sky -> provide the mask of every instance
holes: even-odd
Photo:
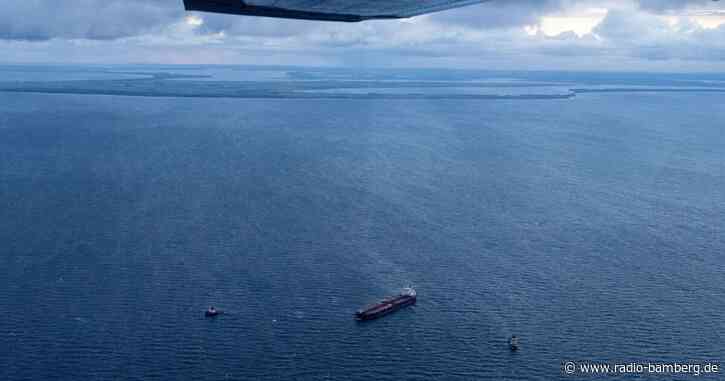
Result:
[[[4,0],[0,18],[0,63],[87,63],[110,64],[139,63],[174,64],[244,64],[367,67],[426,67],[471,69],[653,71],[683,72],[692,71],[725,71],[725,1],[695,0],[493,0],[477,5],[401,20],[384,20],[349,23],[324,22],[221,15],[184,11],[181,0]]]

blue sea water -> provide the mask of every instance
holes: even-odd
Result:
[[[505,100],[447,99],[267,99],[189,98],[0,92],[0,365],[1,380],[575,380],[595,377],[564,374],[561,365],[568,361],[629,362],[723,362],[725,352],[725,93],[654,92],[581,94],[571,99]],[[418,305],[362,325],[351,319],[355,309],[411,284],[417,288]],[[723,379],[720,375],[642,375],[642,379]],[[210,303],[226,311],[219,319],[205,319],[202,312]],[[521,337],[521,350],[510,353],[505,342],[512,333]],[[608,375],[607,379],[633,379],[632,375]]]

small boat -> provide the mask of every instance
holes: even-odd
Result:
[[[211,306],[205,312],[205,316],[208,317],[214,317],[218,316],[221,312],[221,311],[216,309],[215,307]]]
[[[509,340],[509,346],[511,351],[517,351],[519,348],[519,342],[518,337],[514,335]]]

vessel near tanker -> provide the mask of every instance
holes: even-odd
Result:
[[[417,295],[415,290],[411,287],[407,287],[402,290],[399,295],[386,298],[378,303],[371,305],[359,310],[355,314],[355,319],[359,321],[364,321],[376,319],[405,307],[410,306],[415,304]]]

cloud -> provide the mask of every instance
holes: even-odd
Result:
[[[122,38],[155,32],[184,18],[185,14],[181,0],[63,0],[4,0],[0,20],[0,39],[21,40],[45,40],[55,38],[105,40]],[[629,1],[602,0],[492,0],[481,4],[425,16],[442,25],[470,27],[480,29],[495,29],[535,24],[539,18],[545,15],[579,7],[601,7]],[[316,22],[203,14],[204,24],[199,33],[214,33],[223,32],[230,35],[278,36],[289,36],[312,31],[318,28],[321,23]],[[655,12],[677,11],[687,8],[714,7],[711,0],[633,0],[644,10]]]
[[[705,28],[687,17],[683,17],[667,20],[642,13],[638,13],[618,11],[610,11],[606,18],[593,30],[594,34],[605,42],[608,46],[621,54],[646,60],[670,60],[674,59],[722,61],[725,57],[725,24],[713,29]]]
[[[661,12],[674,11],[678,11],[690,8],[697,8],[712,7],[714,2],[713,0],[638,0],[637,2],[640,8],[649,11]]]
[[[562,0],[535,0],[501,1],[493,0],[473,7],[459,8],[429,16],[434,20],[443,24],[466,26],[481,29],[492,29],[526,25],[535,23],[539,17],[548,13],[563,10],[570,1]]]
[[[55,38],[105,40],[127,37],[151,32],[183,17],[183,11],[180,7],[180,2],[173,0],[70,0],[66,1],[44,0],[4,0],[0,14],[0,39],[37,41]]]
[[[108,62],[331,64],[382,66],[429,66],[549,68],[576,67],[591,69],[596,65],[607,68],[641,66],[686,60],[723,65],[725,54],[725,26],[704,28],[694,15],[707,15],[716,26],[725,4],[704,0],[494,0],[478,5],[402,20],[374,21],[351,24],[232,16],[184,12],[182,0],[4,0],[0,21],[0,48],[6,52],[5,61],[55,61]]]
[[[668,23],[661,19],[644,14],[635,12],[619,10],[610,10],[602,22],[593,29],[593,33],[606,39],[624,42],[635,40],[639,41],[660,40],[673,36],[673,29]]]
[[[279,19],[260,17],[243,17],[231,15],[213,14],[199,14],[204,20],[203,27],[199,29],[199,33],[216,33],[223,32],[228,35],[272,37],[285,37],[303,34],[314,30],[321,26],[320,22],[301,20]]]

